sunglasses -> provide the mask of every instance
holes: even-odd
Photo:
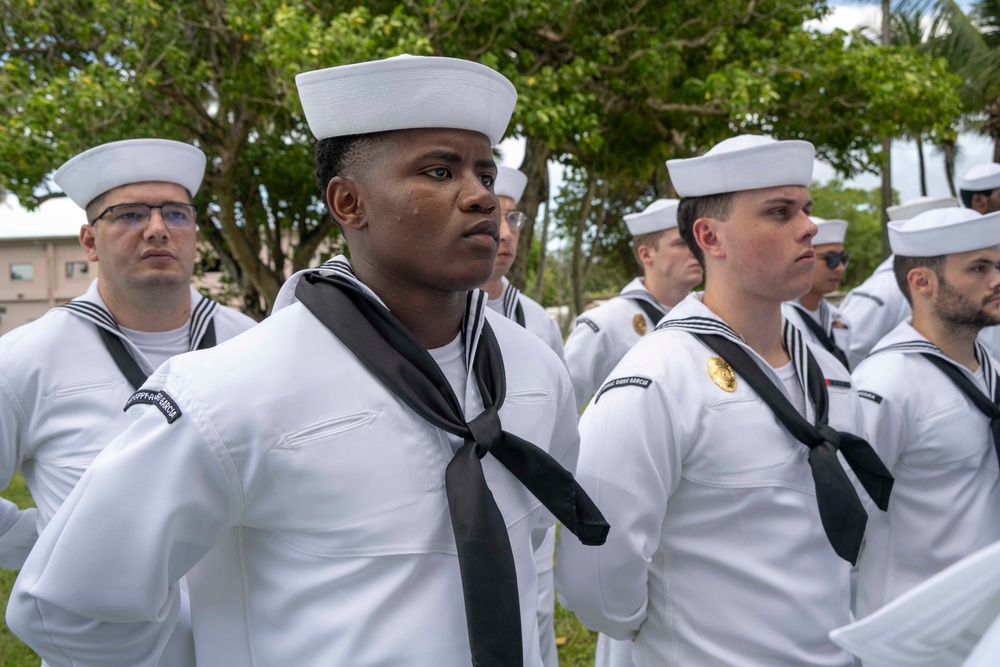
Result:
[[[817,258],[824,261],[829,269],[834,269],[842,263],[843,263],[846,270],[850,259],[850,253],[846,251],[841,252],[829,252],[823,255],[818,255]]]

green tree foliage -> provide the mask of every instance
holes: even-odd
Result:
[[[353,3],[320,3],[268,0],[187,0],[160,4],[146,0],[80,2],[73,0],[4,0],[0,29],[0,189],[9,190],[30,207],[58,193],[46,177],[63,161],[96,143],[152,135],[195,143],[209,155],[209,165],[199,202],[208,213],[200,229],[242,291],[247,311],[260,317],[273,301],[286,273],[309,265],[318,249],[336,233],[318,200],[312,168],[312,143],[294,87],[294,74],[308,69],[393,55],[402,51],[428,53],[429,45],[412,20],[397,12],[377,15]]]
[[[587,0],[512,0],[503,3],[462,0],[407,0],[313,3],[302,0],[183,0],[162,5],[146,0],[1,0],[0,37],[0,185],[31,206],[51,194],[46,176],[66,158],[95,143],[134,136],[161,136],[197,142],[212,158],[202,200],[210,214],[202,231],[258,315],[270,304],[286,271],[307,265],[335,231],[317,198],[312,176],[311,143],[294,90],[294,74],[305,70],[408,52],[469,58],[494,67],[512,79],[520,94],[509,134],[526,138],[524,169],[530,180],[521,206],[533,221],[539,204],[548,199],[547,162],[556,158],[598,185],[581,225],[618,230],[621,212],[638,201],[641,192],[671,193],[663,160],[694,155],[736,132],[763,132],[782,138],[806,138],[845,175],[879,166],[878,137],[949,126],[960,109],[945,64],[906,48],[878,49],[839,32],[828,35],[804,28],[804,21],[821,17],[826,10],[822,0]],[[534,234],[531,221],[521,235],[520,259],[512,277],[522,287]],[[595,267],[627,257],[618,243],[602,241],[589,264]]]

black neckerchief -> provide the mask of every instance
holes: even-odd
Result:
[[[729,363],[738,375],[744,379],[769,407],[788,432],[810,450],[808,458],[815,485],[821,521],[831,544],[838,556],[855,564],[867,521],[867,513],[836,455],[840,451],[869,495],[881,510],[886,511],[893,481],[891,475],[868,442],[853,434],[837,431],[827,424],[829,399],[821,370],[802,340],[802,333],[786,322],[783,331],[784,341],[800,381],[815,409],[817,423],[813,425],[799,414],[780,388],[763,372],[758,364],[741,345],[735,332],[721,321],[703,317],[664,321],[658,329],[678,328],[690,332]]]
[[[486,482],[480,458],[490,453],[586,545],[603,544],[609,528],[599,510],[569,473],[547,453],[527,441],[502,430],[498,412],[505,398],[505,374],[500,348],[487,321],[471,322],[470,313],[481,319],[484,296],[479,292],[469,292],[463,334],[467,352],[476,347],[471,363],[485,410],[470,422],[464,419],[462,406],[437,363],[406,327],[343,270],[334,275],[306,274],[296,287],[295,296],[326,327],[400,400],[430,424],[465,440],[447,467],[445,485],[458,554],[474,666],[517,667],[523,664],[520,610],[514,560],[504,520]],[[470,339],[477,330],[481,326],[478,343]]]

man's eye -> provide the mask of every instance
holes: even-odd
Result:
[[[495,181],[495,177],[491,174],[483,174],[480,178],[484,185],[488,187],[492,187]]]
[[[450,173],[448,169],[443,167],[431,168],[427,173],[433,177],[442,179],[448,177]]]

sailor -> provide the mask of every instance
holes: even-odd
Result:
[[[974,167],[957,179],[960,198],[964,206],[985,215],[1000,210],[1000,164],[991,162]],[[978,340],[985,345],[988,351],[995,357],[1000,356],[1000,326],[985,327],[980,333]]]
[[[617,296],[578,317],[566,342],[566,358],[576,395],[578,407],[583,408],[610,372],[630,348],[649,332],[670,309],[686,297],[692,288],[701,282],[703,275],[701,267],[679,234],[677,227],[677,199],[659,199],[650,204],[643,212],[623,216],[632,236],[632,251],[643,275],[629,282]]]
[[[488,307],[523,326],[540,338],[562,359],[564,354],[562,334],[557,323],[541,305],[517,289],[506,277],[517,256],[519,235],[527,217],[517,206],[527,184],[527,177],[522,171],[501,165],[497,167],[495,190],[500,206],[500,244],[492,276],[481,288],[488,296]]]
[[[885,514],[872,519],[858,568],[857,615],[866,616],[945,568],[1000,538],[1000,487],[998,453],[1000,430],[1000,366],[975,339],[981,328],[1000,323],[1000,211],[983,216],[970,209],[955,208],[928,211],[908,221],[890,223],[890,242],[895,255],[894,272],[901,290],[912,307],[912,320],[902,323],[879,342],[854,374],[871,443],[896,479],[892,503]]]
[[[85,294],[0,337],[0,479],[4,488],[18,469],[22,471],[37,508],[21,511],[8,500],[0,499],[0,567],[20,569],[41,530],[47,525],[98,453],[132,422],[122,407],[153,371],[171,357],[229,339],[256,324],[250,318],[201,296],[190,284],[196,256],[196,206],[191,202],[202,181],[207,159],[200,149],[188,144],[160,139],[133,139],[100,145],[75,156],[58,169],[53,180],[87,215],[78,238],[90,261],[97,262],[97,276]]]
[[[781,319],[781,304],[807,292],[812,281],[816,225],[808,218],[814,147],[810,143],[741,135],[718,144],[704,156],[667,162],[675,188],[682,197],[678,212],[680,233],[705,269],[705,292],[691,294],[628,352],[597,393],[582,417],[578,481],[597,499],[613,528],[604,547],[588,551],[566,534],[557,547],[556,586],[570,608],[589,628],[632,641],[635,665],[851,665],[851,657],[828,640],[828,632],[850,620],[850,564],[856,560],[868,515],[836,452],[846,457],[876,504],[885,507],[892,482],[867,443],[851,433],[863,433],[861,410],[847,371],[827,350],[806,341],[799,330]]]
[[[824,297],[836,290],[851,255],[845,251],[844,242],[848,223],[844,220],[828,220],[814,216],[810,216],[818,230],[812,242],[816,256],[812,285],[808,293],[782,306],[783,316],[801,330],[806,339],[822,346],[848,368],[848,361],[844,351],[848,349],[849,328],[837,308]]]
[[[870,277],[847,294],[840,305],[840,311],[851,329],[849,347],[846,351],[850,368],[856,368],[878,341],[900,323],[910,317],[910,309],[897,284],[892,269],[894,259],[891,255],[878,266]],[[912,218],[925,211],[959,206],[957,200],[950,198],[917,197],[900,205],[887,208],[886,212],[891,221],[899,221]]]
[[[541,339],[562,359],[564,355],[562,336],[558,325],[542,306],[518,290],[506,277],[517,255],[520,230],[528,216],[516,209],[527,184],[527,176],[519,170],[499,165],[494,189],[498,199],[500,216],[500,234],[499,247],[491,279],[480,288],[488,295],[487,306],[529,330]],[[538,619],[541,656],[544,667],[558,667],[558,658],[554,627],[555,599],[552,574],[556,533],[556,526],[551,526],[542,543],[536,550],[536,565],[539,581]]]
[[[231,343],[168,362],[128,402],[137,421],[97,459],[41,538],[21,572],[6,616],[11,629],[54,665],[152,666],[176,614],[177,580],[189,571],[195,644],[199,665],[398,666],[539,665],[533,543],[556,518],[588,543],[602,543],[609,526],[570,475],[579,446],[570,378],[561,362],[535,335],[485,307],[486,295],[476,288],[490,278],[500,235],[492,147],[504,135],[517,95],[509,80],[484,65],[450,58],[401,56],[300,74],[296,80],[307,123],[317,138],[317,181],[352,253],[317,270],[297,274],[283,286],[271,318]],[[235,548],[220,555],[213,547],[233,533]]]
[[[957,181],[961,201],[964,206],[982,214],[991,213],[1000,210],[1000,164],[990,162],[972,168],[962,175]]]

